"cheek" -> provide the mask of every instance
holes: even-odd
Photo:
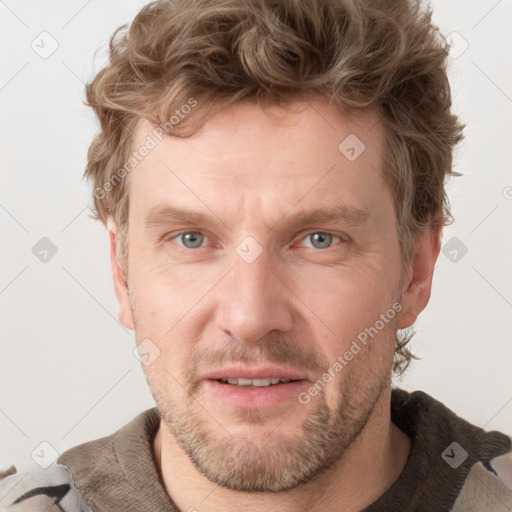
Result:
[[[323,320],[335,336],[353,335],[376,321],[381,313],[385,313],[391,306],[394,298],[394,286],[388,278],[387,272],[374,266],[368,264],[348,268],[312,270],[306,274],[304,278],[296,279],[294,290],[317,318]]]
[[[134,283],[130,296],[138,341],[149,339],[157,345],[160,355],[150,367],[144,370],[157,382],[163,380],[173,387],[178,385],[173,377],[183,384],[185,380],[185,370],[189,368],[193,353],[201,340],[206,323],[211,316],[213,302],[208,300],[213,286],[222,276],[216,278],[216,271],[207,265],[199,270],[193,270],[177,266],[148,264],[143,265],[130,275]]]
[[[344,270],[336,269],[322,275],[309,274],[303,281],[300,289],[301,297],[314,314],[310,316],[312,325],[318,325],[317,334],[318,348],[325,356],[335,375],[336,384],[325,394],[330,406],[339,400],[339,386],[345,387],[350,379],[358,382],[363,378],[369,382],[376,382],[391,369],[396,335],[397,312],[394,308],[396,286],[392,272],[376,265],[369,264]],[[340,363],[337,371],[332,367],[336,362]]]
[[[131,295],[132,303],[140,320],[148,320],[157,325],[166,324],[170,328],[196,306],[209,292],[217,280],[215,270],[207,266],[200,272],[176,265],[165,264],[161,265],[150,264],[140,265],[137,271],[132,274],[134,284]]]

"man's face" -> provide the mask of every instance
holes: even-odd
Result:
[[[382,178],[384,131],[376,115],[370,112],[343,114],[323,100],[314,100],[293,114],[275,108],[273,118],[254,104],[238,104],[219,113],[191,138],[166,137],[136,166],[129,178],[128,282],[129,300],[121,301],[121,317],[127,326],[135,329],[137,339],[155,359],[144,368],[154,398],[169,431],[203,474],[223,486],[241,490],[284,490],[313,478],[340,457],[365,426],[382,396],[389,391],[397,323],[396,305],[400,301],[402,270],[392,196]],[[141,147],[155,127],[141,120],[135,134],[134,149]],[[337,218],[323,218],[322,211],[340,213]]]

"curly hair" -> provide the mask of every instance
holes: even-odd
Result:
[[[121,261],[126,259],[126,234],[128,219],[128,170],[126,163],[133,153],[132,138],[137,121],[145,118],[162,127],[171,136],[186,137],[196,132],[214,111],[244,100],[256,101],[261,107],[276,105],[284,107],[304,95],[328,98],[336,107],[354,109],[373,108],[378,112],[386,132],[384,178],[393,196],[396,212],[398,237],[404,263],[411,258],[416,236],[423,231],[449,223],[451,219],[445,188],[445,180],[456,173],[452,170],[453,149],[462,138],[462,125],[451,110],[451,93],[446,71],[448,46],[432,21],[431,8],[422,9],[416,0],[193,0],[160,0],[148,4],[138,14],[129,27],[125,25],[115,31],[109,44],[109,62],[86,87],[87,105],[93,108],[100,122],[100,130],[90,145],[85,176],[94,183],[94,217],[106,223],[110,216],[117,222]],[[394,371],[402,375],[413,356],[406,347],[412,334],[398,333]],[[192,115],[178,115],[192,100],[197,106]],[[179,122],[168,122],[174,116]]]

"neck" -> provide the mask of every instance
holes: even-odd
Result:
[[[394,483],[405,466],[410,449],[410,439],[391,422],[390,411],[391,390],[386,390],[381,396],[366,426],[338,461],[312,482],[302,484],[292,490],[276,493],[246,493],[219,487],[199,472],[162,422],[154,440],[153,451],[166,491],[180,510],[201,510],[206,504],[210,512],[251,510],[251,512],[261,512],[271,510],[286,510],[290,512],[317,511],[328,512],[333,511],[357,512],[371,504]]]

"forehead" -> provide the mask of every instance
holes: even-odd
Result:
[[[278,106],[270,106],[265,109],[250,101],[236,103],[214,114],[201,129],[190,137],[182,138],[163,134],[163,146],[170,142],[176,150],[182,141],[190,148],[207,149],[209,155],[223,156],[225,160],[229,156],[222,147],[236,144],[240,150],[257,152],[260,160],[266,155],[281,153],[292,147],[294,156],[299,156],[314,147],[322,151],[320,157],[333,153],[338,157],[340,152],[339,144],[349,137],[346,149],[349,149],[350,141],[357,143],[356,151],[363,149],[354,137],[355,135],[365,147],[366,156],[379,161],[379,152],[384,136],[384,130],[378,114],[374,109],[361,109],[355,110],[343,109],[323,98],[307,100],[298,100],[292,103],[285,109]],[[139,119],[134,133],[132,147],[135,150],[143,145],[148,135],[159,128],[145,119]],[[187,114],[171,115],[169,126],[179,125],[180,122],[187,123],[187,118],[199,114],[207,106],[199,103],[195,110],[188,109]],[[307,142],[305,146],[293,142]],[[355,157],[349,153],[345,154],[350,157]]]
[[[206,210],[209,204],[229,203],[236,209],[265,208],[289,208],[294,203],[323,202],[335,206],[339,200],[361,210],[383,193],[382,158],[385,133],[377,114],[373,110],[343,111],[325,99],[298,101],[290,105],[293,112],[276,107],[265,110],[253,103],[238,103],[218,112],[192,137],[154,136],[158,127],[145,120],[140,120],[134,133],[133,150],[137,151],[151,139],[155,142],[154,146],[129,175],[131,211],[141,208],[147,210],[167,201],[180,202],[186,197],[202,210]]]

